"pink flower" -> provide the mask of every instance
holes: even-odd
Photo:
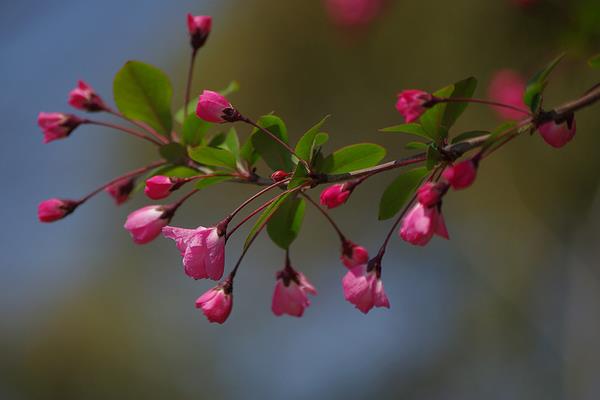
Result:
[[[523,97],[526,86],[526,81],[520,74],[513,70],[505,69],[497,72],[493,77],[488,88],[488,95],[491,100],[527,110],[527,107],[523,101]],[[527,115],[518,111],[503,107],[492,107],[502,119],[517,120],[524,118]]]
[[[323,190],[320,195],[320,203],[330,209],[335,208],[345,203],[353,190],[353,186],[343,183],[345,184],[335,184],[328,187]]]
[[[553,121],[546,122],[539,126],[538,130],[546,143],[555,148],[560,148],[567,144],[574,136],[576,132],[576,123],[574,119],[572,119],[559,124]]]
[[[398,94],[398,99],[396,105],[397,110],[405,119],[406,123],[410,123],[416,121],[428,109],[424,106],[433,99],[432,95],[424,91],[418,90],[405,90]]]
[[[38,218],[40,222],[53,222],[61,219],[73,212],[80,203],[78,201],[61,199],[56,198],[52,198],[44,201],[39,204],[38,209]]]
[[[196,300],[196,308],[200,308],[209,321],[212,322],[221,324],[225,322],[230,314],[232,309],[233,297],[231,283],[227,281],[209,290],[206,292]]]
[[[317,293],[315,289],[302,273],[297,272],[289,265],[277,273],[277,280],[273,294],[272,305],[272,311],[277,317],[286,314],[291,316],[300,317],[303,315],[304,311],[310,304],[307,294],[317,295]]]
[[[419,203],[426,207],[431,207],[436,205],[440,203],[442,196],[447,192],[448,185],[444,183],[440,183],[426,182],[417,190],[417,199]]]
[[[192,48],[196,50],[203,46],[207,39],[211,30],[212,22],[212,18],[209,16],[194,16],[188,12],[187,21],[188,31],[190,35],[190,41]]]
[[[341,26],[353,27],[356,26],[363,26],[369,24],[381,11],[383,3],[383,0],[326,0],[327,11],[334,22]]]
[[[68,101],[71,106],[77,109],[91,112],[102,111],[108,109],[103,101],[96,93],[93,88],[83,81],[79,79],[77,87],[70,92]]]
[[[209,278],[216,281],[222,277],[224,270],[224,262],[225,232],[220,231],[218,227],[211,227],[207,228],[201,226],[195,229],[189,229],[167,226],[162,229],[163,236],[174,240],[183,258],[183,262],[185,273],[192,278],[197,279]]]
[[[346,273],[342,281],[345,299],[366,315],[373,307],[381,307],[390,308],[390,304],[384,290],[383,284],[378,275],[377,268],[368,269],[368,264],[366,263],[354,267]]]
[[[239,115],[228,100],[225,97],[214,91],[204,90],[202,94],[200,95],[196,111],[198,117],[206,121],[215,123],[234,122]]]
[[[434,234],[447,239],[449,238],[443,216],[437,206],[431,207],[424,207],[421,203],[417,202],[403,219],[399,234],[402,239],[414,245],[424,246],[430,241]]]
[[[56,113],[49,113],[41,112],[38,116],[38,126],[42,129],[44,136],[44,143],[48,143],[52,141],[67,137],[77,127],[85,121],[72,114]]]
[[[183,182],[180,179],[171,177],[157,175],[150,178],[146,180],[146,184],[144,192],[148,198],[156,200],[165,198],[169,196],[172,191],[180,187]]]
[[[443,171],[442,178],[445,179],[452,188],[456,190],[464,189],[470,186],[475,180],[477,172],[477,163],[471,159],[469,159],[460,162],[448,167]]]
[[[355,267],[355,266],[368,263],[369,258],[368,251],[363,247],[356,244],[349,240],[345,240],[342,244],[342,253],[340,258],[345,266],[349,268]]]
[[[126,201],[127,201],[131,193],[134,188],[135,182],[135,178],[124,178],[108,186],[105,190],[115,201],[118,206]]]
[[[169,206],[155,205],[150,205],[137,210],[133,212],[128,216],[124,226],[130,233],[135,243],[140,244],[144,244],[149,242],[156,238],[161,233],[161,229],[167,225],[172,216],[172,211]]]
[[[273,181],[274,182],[279,182],[289,177],[289,174],[286,172],[282,170],[277,170],[271,174],[271,178]]]

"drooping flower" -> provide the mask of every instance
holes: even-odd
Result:
[[[272,305],[272,311],[277,317],[286,314],[300,318],[303,314],[305,309],[311,304],[308,298],[308,294],[316,295],[317,293],[315,288],[306,278],[302,273],[296,271],[289,265],[282,270],[278,271],[277,276],[277,280],[273,294]]]
[[[212,323],[216,323],[221,324],[225,322],[231,313],[233,302],[232,286],[230,281],[228,280],[210,289],[196,300],[196,307],[201,309],[208,320]]]
[[[551,121],[541,124],[538,129],[542,137],[546,143],[555,148],[560,148],[562,147],[572,140],[576,132],[576,123],[574,117],[564,122],[558,123]]]
[[[345,240],[342,244],[342,252],[340,258],[343,264],[348,268],[352,268],[358,265],[365,264],[369,261],[369,255],[367,250],[363,247],[356,244],[349,240]]]
[[[428,109],[424,106],[433,99],[432,95],[422,90],[405,90],[398,94],[398,99],[396,105],[397,110],[405,119],[406,124],[416,121]]]
[[[335,23],[341,26],[350,27],[356,27],[366,25],[373,21],[382,10],[383,0],[326,0],[326,4],[327,10],[330,16]]]
[[[68,101],[71,106],[77,109],[92,112],[103,111],[107,109],[107,108],[103,100],[97,94],[92,87],[82,80],[79,79],[77,87],[70,92]]]
[[[488,88],[488,96],[494,101],[527,110],[527,107],[524,102],[523,97],[526,86],[526,80],[517,72],[506,68],[495,73]],[[493,106],[494,111],[503,119],[516,120],[522,119],[526,116],[524,113],[504,107]]]
[[[366,315],[373,307],[381,307],[390,308],[390,304],[384,290],[383,284],[380,278],[380,274],[377,267],[369,269],[368,262],[354,267],[347,272],[342,281],[345,299]]]
[[[468,159],[455,164],[451,166],[446,167],[442,174],[442,177],[453,189],[458,190],[467,188],[473,183],[476,177],[478,167],[477,162],[471,159]]]
[[[61,219],[73,212],[80,202],[72,200],[53,198],[41,202],[38,206],[38,218],[40,222],[53,222]]]
[[[157,200],[165,198],[169,196],[171,192],[175,190],[180,187],[183,182],[181,179],[177,178],[157,175],[150,178],[146,180],[146,184],[144,192],[149,199]]]
[[[124,228],[129,231],[131,236],[135,243],[140,244],[144,244],[149,242],[156,238],[161,232],[162,228],[166,226],[172,217],[172,211],[169,206],[157,205],[150,205],[137,210],[128,215]]]
[[[345,203],[349,197],[352,191],[354,186],[348,184],[348,182],[341,184],[335,184],[328,187],[323,190],[320,195],[320,203],[330,209],[335,208]]]
[[[233,122],[239,119],[239,115],[230,102],[225,97],[214,91],[204,90],[202,94],[199,96],[199,100],[197,106],[196,113],[198,117],[208,122],[218,123]]]
[[[426,207],[431,207],[436,205],[440,203],[442,197],[446,192],[448,188],[447,184],[443,182],[433,183],[435,182],[426,182],[417,189],[417,201]]]
[[[434,234],[447,239],[449,238],[443,216],[438,206],[426,207],[417,201],[409,212],[404,216],[399,233],[402,239],[414,245],[424,246],[430,241]]]
[[[74,129],[85,121],[72,114],[56,113],[49,113],[41,112],[38,116],[38,126],[42,129],[44,136],[44,143],[46,143],[63,138],[68,137]]]
[[[201,226],[195,229],[189,229],[167,226],[162,229],[163,236],[174,240],[183,258],[183,262],[185,273],[192,278],[197,279],[209,278],[213,280],[217,280],[221,278],[224,271],[225,241],[225,233],[215,226],[206,228]]]
[[[135,184],[135,178],[124,178],[106,187],[105,191],[112,197],[117,205],[121,204],[128,200],[130,195],[134,188]]]
[[[187,21],[188,31],[190,35],[190,43],[193,49],[197,50],[204,45],[210,33],[212,24],[212,18],[209,16],[194,16],[188,12]]]

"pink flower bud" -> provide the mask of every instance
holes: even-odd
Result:
[[[38,218],[40,222],[53,222],[61,219],[73,212],[80,203],[76,201],[54,198],[43,201],[39,204],[38,209]]]
[[[477,172],[477,163],[471,159],[468,159],[455,164],[446,168],[442,174],[442,178],[447,181],[452,188],[456,190],[464,189],[470,186],[475,180]]]
[[[286,172],[282,170],[277,170],[271,174],[271,178],[273,181],[274,182],[279,182],[289,177],[289,174]]]
[[[546,143],[555,148],[560,148],[567,144],[574,136],[576,132],[576,123],[574,119],[559,124],[553,121],[546,122],[539,126],[538,130]]]
[[[424,207],[421,203],[417,202],[403,219],[399,234],[402,239],[414,245],[424,246],[430,241],[434,234],[444,238],[449,239],[443,216],[437,206],[431,207]]]
[[[72,114],[56,113],[49,113],[41,112],[38,116],[38,126],[42,129],[44,136],[44,143],[48,143],[52,141],[67,137],[77,127],[85,121]]]
[[[217,280],[221,278],[224,272],[225,240],[225,232],[221,232],[218,227],[211,227],[207,228],[200,226],[195,229],[189,229],[167,226],[162,229],[163,236],[174,240],[183,258],[184,272],[193,279],[200,279],[209,278],[213,280]]]
[[[337,207],[345,203],[352,192],[352,188],[349,188],[345,182],[344,184],[335,184],[326,188],[321,192],[320,197],[320,203],[330,209]]]
[[[180,187],[182,183],[180,179],[171,177],[157,175],[150,178],[146,180],[146,184],[144,192],[148,198],[152,199],[157,200],[165,198],[169,196],[172,191]]]
[[[196,50],[204,45],[208,37],[211,30],[212,22],[212,18],[209,16],[194,16],[188,12],[187,21],[188,31],[190,35],[190,42],[193,49]]]
[[[291,316],[300,317],[303,315],[304,311],[310,304],[307,294],[317,295],[317,293],[315,289],[302,273],[296,272],[291,266],[287,266],[277,273],[277,280],[273,294],[272,305],[272,311],[277,317],[286,314]]]
[[[381,12],[382,8],[383,0],[326,0],[327,11],[334,22],[340,26],[353,27],[363,26],[369,24]]]
[[[447,184],[443,183],[425,182],[417,191],[417,201],[426,207],[431,207],[436,205],[440,203],[442,196],[446,193],[448,186]]]
[[[96,93],[93,88],[83,81],[79,79],[77,87],[70,92],[68,101],[71,106],[77,109],[92,112],[103,111],[107,109],[106,105],[100,97]]]
[[[526,81],[520,74],[512,70],[505,69],[496,72],[492,79],[488,88],[488,95],[493,101],[509,105],[527,110],[527,107],[523,101],[523,97],[526,86]],[[503,119],[516,120],[523,119],[526,115],[518,111],[503,107],[492,107],[497,114]]]
[[[196,307],[201,309],[206,317],[210,322],[222,324],[226,321],[232,310],[233,297],[231,284],[227,281],[209,290],[206,292],[196,300]]]
[[[161,229],[167,225],[172,216],[172,212],[167,206],[157,205],[150,205],[137,210],[129,214],[124,225],[125,229],[128,230],[135,243],[140,244],[144,244],[149,242],[156,238],[161,233]]]
[[[239,121],[239,114],[225,97],[214,91],[204,90],[202,94],[199,97],[196,113],[198,117],[208,122],[219,123]]]
[[[364,247],[357,245],[349,240],[347,240],[342,243],[342,253],[340,258],[345,266],[349,268],[355,267],[355,266],[368,263],[369,258],[368,251]]]
[[[125,178],[108,186],[105,190],[115,201],[116,204],[119,205],[127,201],[130,195],[134,188],[135,184],[135,178]]]
[[[405,119],[406,123],[410,123],[416,121],[427,109],[424,105],[433,100],[432,95],[424,91],[418,90],[405,90],[398,94],[398,99],[396,105],[397,110]]]
[[[366,315],[373,307],[381,307],[390,308],[390,304],[384,290],[383,284],[375,268],[369,271],[366,263],[354,267],[348,271],[342,280],[344,295],[345,299]]]

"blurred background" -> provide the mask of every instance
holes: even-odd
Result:
[[[389,1],[365,6],[356,0],[243,0],[116,1],[60,0],[0,2],[1,104],[4,143],[0,148],[2,168],[8,175],[1,197],[0,308],[0,399],[8,399],[454,399],[596,399],[600,397],[600,209],[599,104],[578,114],[578,136],[561,151],[548,147],[538,135],[517,140],[482,164],[476,184],[468,190],[452,193],[443,204],[452,241],[433,240],[427,248],[411,247],[394,236],[383,266],[385,286],[392,305],[390,310],[377,309],[365,316],[344,301],[340,281],[345,271],[339,260],[339,240],[316,212],[308,207],[305,226],[291,253],[294,266],[305,273],[320,291],[302,319],[273,317],[270,306],[275,271],[283,267],[283,254],[264,236],[251,250],[236,280],[234,312],[224,326],[209,325],[193,301],[213,283],[187,279],[173,243],[160,239],[146,246],[135,246],[122,226],[127,213],[147,202],[140,196],[117,209],[104,193],[78,209],[73,216],[53,224],[37,223],[36,204],[48,197],[78,197],[115,176],[154,159],[152,148],[123,135],[96,127],[80,127],[69,139],[43,146],[36,120],[38,111],[67,111],[67,93],[83,78],[110,101],[113,75],[129,58],[152,63],[168,72],[176,89],[174,109],[180,107],[189,53],[185,13],[214,15],[213,31],[199,58],[194,90],[223,88],[234,78],[242,88],[231,100],[252,117],[274,111],[286,120],[293,140],[328,113],[329,150],[362,140],[387,145],[389,159],[404,155],[405,136],[378,133],[377,129],[402,122],[394,107],[396,93],[405,87],[433,90],[472,74],[480,79],[477,97],[486,97],[486,85],[497,70],[508,67],[529,76],[562,50],[569,52],[548,87],[547,104],[558,104],[577,96],[600,80],[600,75],[585,65],[586,58],[600,50],[600,5],[597,0]],[[350,202],[332,213],[353,240],[375,251],[393,221],[377,222],[378,195],[398,172],[378,175],[355,191]],[[248,186],[224,185],[206,190],[183,208],[173,223],[188,227],[213,224],[255,190]],[[491,129],[500,122],[491,110],[471,106],[455,130]],[[238,256],[243,234],[228,244],[228,269]]]

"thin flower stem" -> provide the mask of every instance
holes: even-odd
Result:
[[[117,177],[106,183],[102,185],[85,196],[81,199],[79,201],[80,204],[85,202],[108,187],[124,179],[132,178],[150,170],[160,166],[166,164],[166,161],[162,160],[148,165],[129,172]]]
[[[183,110],[184,110],[184,120],[187,119],[188,113],[188,104],[190,100],[190,95],[193,77],[194,66],[198,48],[193,48],[190,61],[186,85]]]
[[[102,126],[107,127],[127,133],[131,135],[150,142],[160,147],[162,144],[154,139],[136,131],[123,126],[106,122],[86,119],[84,123]]]
[[[226,221],[230,221],[245,207],[254,200],[270,190],[288,182],[292,178],[288,178],[281,181],[272,184],[263,189],[256,193],[246,200],[227,216]]]
[[[307,199],[326,219],[334,229],[338,235],[342,243],[346,241],[346,237],[345,236],[341,231],[339,227],[329,214],[317,203],[309,196],[305,193],[301,191],[301,195]]]
[[[510,109],[530,116],[534,115],[528,110],[508,104],[494,101],[481,99],[471,98],[466,98],[454,97],[452,98],[435,98],[434,102],[438,103],[440,102],[451,103],[449,102],[460,103],[473,103],[482,104],[500,107]]]
[[[186,201],[192,196],[198,192],[199,192],[199,189],[194,189],[188,193],[172,205],[172,212],[174,212]]]
[[[111,114],[124,120],[140,128],[148,133],[158,140],[161,145],[169,143],[169,139],[155,131],[155,130],[148,126],[125,116],[121,113],[110,108],[107,108],[106,111]]]
[[[248,215],[233,228],[226,234],[226,239],[227,239],[237,230],[249,220],[258,213],[267,207],[275,201],[290,191],[286,191],[277,195],[277,196],[269,200],[253,211]]]

